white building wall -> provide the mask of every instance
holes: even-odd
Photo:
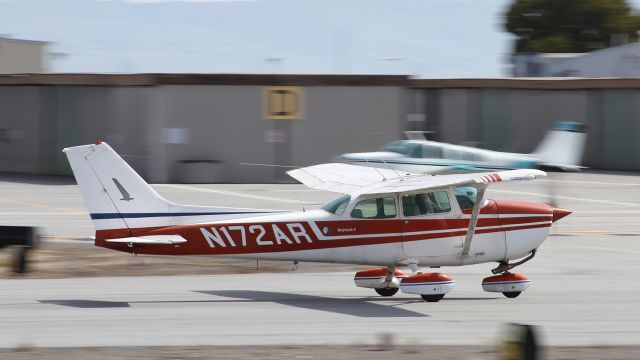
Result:
[[[640,77],[640,42],[614,47],[583,54],[529,54],[517,55],[514,60],[514,75],[521,77],[539,76],[544,77]]]
[[[45,59],[45,48],[46,42],[26,41],[11,39],[4,39],[0,38],[0,74],[21,73],[40,73],[45,72],[46,68]]]

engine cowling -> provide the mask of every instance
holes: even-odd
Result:
[[[442,295],[448,293],[455,285],[455,280],[449,276],[441,273],[423,273],[410,276],[403,279],[400,284],[400,288],[403,293],[426,295]]]
[[[483,290],[487,292],[499,292],[503,293],[516,292],[523,292],[528,288],[531,282],[525,275],[516,273],[505,273],[489,277],[483,279],[482,284]]]
[[[387,268],[380,267],[382,268],[373,268],[360,271],[355,274],[354,279],[356,286],[366,288],[399,288],[400,280],[407,277],[408,275],[400,270],[396,269],[394,271],[394,276],[390,284],[385,282],[387,272]]]

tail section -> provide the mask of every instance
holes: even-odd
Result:
[[[534,152],[531,155],[541,161],[541,165],[549,167],[559,168],[565,170],[576,170],[580,168],[586,142],[585,125],[577,122],[558,122],[545,136]]]
[[[181,205],[169,201],[163,198],[132,169],[107,143],[99,142],[95,144],[78,146],[64,149],[90,214],[96,230],[118,230],[112,237],[131,236],[134,229],[180,225],[259,215],[275,211],[261,210]]]

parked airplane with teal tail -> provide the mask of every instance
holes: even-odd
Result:
[[[392,142],[375,152],[351,153],[340,155],[335,160],[343,162],[374,167],[387,168],[415,173],[430,173],[455,170],[465,170],[474,171],[492,169],[555,169],[565,171],[575,171],[580,169],[586,140],[585,125],[577,122],[558,122],[545,136],[534,151],[530,154],[510,153],[425,140],[400,140]]]

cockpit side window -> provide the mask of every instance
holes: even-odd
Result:
[[[435,158],[437,159],[442,158],[442,151],[441,147],[431,144],[425,144],[427,145],[422,145],[422,157],[427,158]]]
[[[362,200],[355,206],[351,212],[351,217],[355,218],[376,219],[396,218],[396,212],[395,197],[384,197],[382,198],[375,198]]]
[[[437,214],[451,212],[451,205],[447,191],[443,190],[441,191],[435,191],[415,194],[403,195],[402,198],[403,214],[408,217],[415,216]]]
[[[461,209],[462,210],[466,210],[473,209],[474,205],[476,201],[477,193],[477,189],[474,187],[456,187],[453,191],[457,201]]]
[[[333,200],[322,206],[322,209],[328,212],[339,216],[343,214],[349,203],[351,198],[349,195],[344,195],[340,197]]]

